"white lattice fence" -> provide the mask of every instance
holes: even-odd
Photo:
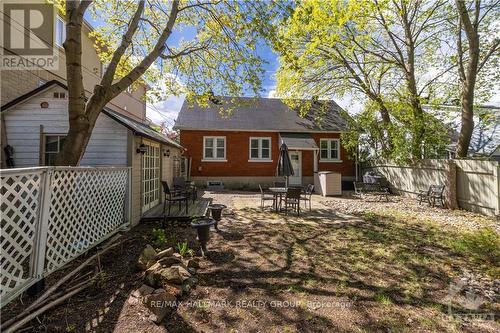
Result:
[[[129,219],[128,202],[130,191],[130,168],[61,168],[47,167],[45,168],[1,170],[1,261],[1,302],[3,306],[35,282],[66,264],[76,257],[104,240],[122,227]]]

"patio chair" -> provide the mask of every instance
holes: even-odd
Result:
[[[443,208],[445,207],[444,200],[444,192],[445,186],[443,185],[430,185],[428,190],[424,191],[420,191],[418,195],[419,202],[419,206],[421,204],[423,200],[427,200],[429,204],[429,206],[435,207],[437,199],[441,204]]]
[[[274,183],[274,187],[284,187],[282,188],[286,187],[286,182],[279,181],[275,181]]]
[[[185,204],[185,209],[186,215],[188,212],[188,203],[189,199],[186,195],[182,195],[181,193],[173,191],[171,191],[166,181],[161,181],[162,185],[164,194],[164,202],[163,211],[165,214],[165,209],[168,202],[168,216],[170,216],[171,207],[172,203],[176,203],[177,202],[179,206],[179,213],[181,210],[183,201]]]
[[[272,201],[274,207],[276,199],[275,195],[269,194],[264,193],[264,192],[260,184],[259,183],[259,187],[261,195],[261,210],[265,209],[264,208],[265,201]]]
[[[173,177],[173,187],[175,191],[180,193],[182,195],[188,196],[188,198],[192,199],[193,203],[194,203],[197,198],[197,189],[195,185],[194,184],[190,184],[186,181],[184,177],[180,176],[182,177]]]
[[[285,214],[289,213],[288,212],[288,207],[290,207],[295,210],[297,211],[297,216],[301,215],[300,214],[300,205],[302,190],[301,188],[288,188],[287,191],[285,198]]]
[[[310,184],[308,184],[305,188],[305,190],[300,199],[304,201],[305,203],[305,208],[307,208],[307,204],[309,201],[309,209],[311,212],[312,208],[312,195],[314,191],[314,185]]]

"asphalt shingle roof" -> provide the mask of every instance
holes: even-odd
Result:
[[[341,115],[342,108],[333,101],[317,101],[304,117],[299,116],[298,110],[292,109],[281,100],[274,98],[228,97],[216,97],[219,101],[218,105],[210,101],[208,107],[185,101],[178,116],[174,129],[224,130],[268,130],[286,132],[336,131],[347,131],[347,122]],[[232,111],[228,116],[221,109]]]

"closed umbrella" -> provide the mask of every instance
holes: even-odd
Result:
[[[280,148],[280,153],[278,161],[277,170],[277,175],[285,177],[285,183],[288,188],[288,177],[295,174],[294,173],[294,172],[290,157],[288,151],[287,145],[283,142]]]

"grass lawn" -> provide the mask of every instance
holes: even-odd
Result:
[[[313,212],[301,217],[280,215],[251,207],[259,207],[255,198],[231,197],[233,212],[220,223],[222,232],[213,236],[210,245],[211,252],[206,265],[199,273],[200,283],[190,298],[179,308],[175,320],[167,326],[172,330],[220,331],[333,332],[479,332],[494,332],[500,329],[498,322],[459,319],[449,316],[450,308],[453,314],[471,313],[462,304],[459,296],[450,292],[450,285],[466,270],[488,279],[498,279],[500,274],[500,237],[489,229],[468,232],[439,225],[431,220],[403,214],[394,209],[376,213],[368,210],[356,217],[337,214],[324,207],[316,206]],[[500,307],[496,300],[482,303],[478,311],[499,314]]]

